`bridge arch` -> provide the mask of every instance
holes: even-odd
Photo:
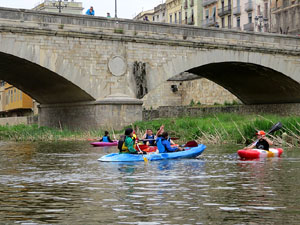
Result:
[[[4,80],[23,91],[42,104],[65,103],[91,101],[95,100],[94,93],[96,91],[90,88],[86,78],[82,72],[76,68],[76,65],[71,65],[62,58],[56,53],[49,50],[43,50],[38,46],[22,44],[6,38],[2,38],[0,48],[0,79]]]
[[[244,104],[296,103],[300,103],[300,63],[290,56],[286,56],[266,53],[217,49],[213,50],[199,50],[198,51],[185,57],[177,57],[173,59],[164,66],[159,68],[157,74],[164,74],[164,80],[172,80],[175,74],[177,78],[184,72],[189,72],[208,79],[218,84],[226,89],[239,98]]]

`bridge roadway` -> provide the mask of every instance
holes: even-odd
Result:
[[[253,33],[222,29],[212,29],[181,25],[177,25],[98,17],[50,13],[19,9],[0,8],[0,78],[12,84],[28,94],[40,103],[40,125],[69,127],[75,129],[97,128],[101,126],[117,126],[129,124],[142,118],[142,100],[137,99],[137,86],[133,67],[135,62],[146,63],[146,82],[149,95],[164,82],[168,80],[189,79],[185,72],[197,77],[204,77],[224,87],[246,104],[300,103],[300,38],[275,34]],[[152,98],[165,98],[153,94]]]

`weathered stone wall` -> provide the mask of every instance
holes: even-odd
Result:
[[[0,125],[4,126],[5,125],[14,125],[23,124],[27,125],[28,124],[27,117],[25,116],[23,117],[6,117],[0,118]]]
[[[222,113],[226,113],[249,114],[275,114],[284,116],[288,116],[293,115],[300,116],[300,104],[266,104],[262,105],[241,105],[213,107],[201,107],[171,106],[162,106],[157,109],[153,110],[143,110],[143,120],[151,120],[159,118],[173,118],[186,116],[189,117],[198,117],[215,114]]]
[[[90,130],[102,128],[113,128],[118,129],[123,126],[128,125],[138,120],[142,120],[142,102],[120,102],[98,101],[100,102],[80,103],[76,104],[60,105],[41,105],[39,108],[39,123],[44,126],[54,127],[61,128],[67,128],[73,130]]]
[[[226,102],[231,103],[234,101],[239,102],[238,98],[222,87],[213,82],[208,80],[204,78],[194,80],[186,81],[169,81],[163,82],[160,86],[144,97],[143,102],[144,100],[143,108],[148,109],[155,109],[161,106],[183,106],[190,105],[192,101],[195,104],[214,105],[215,103],[222,104]],[[175,84],[178,91],[173,92],[171,86]]]

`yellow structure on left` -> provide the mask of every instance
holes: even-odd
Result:
[[[0,113],[2,117],[13,116],[23,116],[30,115],[33,113],[34,109],[34,100],[29,96],[21,91],[15,87],[7,83],[2,81],[0,86]]]

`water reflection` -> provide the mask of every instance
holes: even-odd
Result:
[[[240,161],[235,153],[238,146],[222,148],[212,146],[207,148],[200,159],[173,160],[130,163],[106,163],[96,161],[100,156],[117,151],[116,148],[95,148],[84,142],[59,142],[55,143],[0,143],[0,210],[1,224],[42,224],[46,223],[55,224],[193,224],[263,224],[267,221],[271,224],[278,224],[285,223],[296,224],[300,222],[299,210],[300,196],[299,190],[300,156],[298,151],[286,152],[283,158],[276,158],[254,161]]]

